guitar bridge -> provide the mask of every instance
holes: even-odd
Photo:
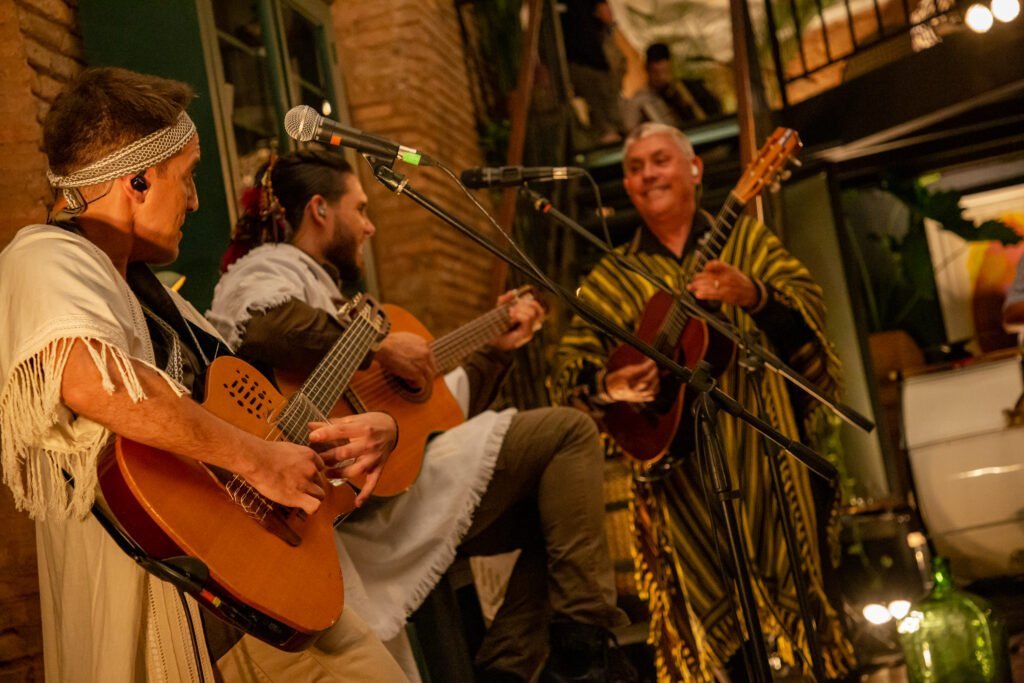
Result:
[[[268,500],[240,476],[231,474],[229,479],[222,482],[226,491],[231,499],[251,518],[272,534],[276,535],[291,546],[295,547],[301,544],[301,536],[288,525],[288,518],[294,516],[292,509],[274,503]],[[305,520],[305,512],[296,509],[300,521]]]

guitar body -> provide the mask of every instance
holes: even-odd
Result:
[[[373,361],[368,369],[357,372],[347,391],[331,412],[332,418],[367,412],[382,412],[390,414],[399,425],[399,440],[395,450],[389,456],[373,494],[376,497],[393,497],[409,489],[415,482],[422,466],[425,448],[431,434],[452,428],[462,423],[465,419],[461,409],[445,383],[442,376],[438,376],[426,390],[417,390],[383,370],[377,361]],[[391,330],[416,334],[429,342],[434,339],[426,327],[409,312],[399,307],[385,304],[381,306],[391,323]],[[296,378],[284,373],[279,373],[279,382],[286,391],[294,385]],[[365,479],[359,476],[351,481],[360,488]]]
[[[618,402],[607,406],[603,420],[605,429],[630,458],[643,463],[653,463],[665,456],[674,443],[680,452],[689,452],[693,445],[692,429],[680,428],[682,419],[691,413],[691,394],[669,372],[661,372],[659,395],[649,404]],[[699,319],[692,318],[686,322],[677,344],[658,350],[691,370],[703,359],[711,365],[713,375],[717,377],[734,361],[736,350],[735,344]],[[659,290],[648,300],[634,333],[645,343],[656,345],[663,327],[674,306],[673,296]],[[647,357],[629,345],[620,345],[610,355],[606,367],[609,372],[644,361]]]
[[[118,437],[114,451],[100,466],[100,483],[105,501],[123,529],[149,556],[164,560],[185,556],[199,559],[210,572],[197,598],[222,618],[283,650],[296,651],[311,645],[318,635],[336,622],[343,608],[343,586],[332,526],[337,518],[355,509],[355,491],[347,484],[328,486],[326,498],[314,515],[307,516],[299,510],[277,506],[278,518],[295,535],[290,543],[256,520],[231,498],[224,485],[202,463]],[[272,416],[284,406],[285,399],[261,373],[235,357],[220,357],[209,366],[205,408],[239,428],[269,441],[281,436],[271,422]]]

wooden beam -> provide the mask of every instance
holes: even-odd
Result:
[[[510,135],[506,165],[517,166],[522,163],[530,104],[538,55],[541,23],[543,15],[542,5],[545,0],[528,0],[528,23],[523,35],[516,89],[509,95]],[[510,234],[514,223],[517,195],[517,188],[506,188],[503,192],[499,213],[499,224],[503,230]],[[505,291],[508,267],[505,262],[499,259],[495,268],[493,289],[495,296]]]

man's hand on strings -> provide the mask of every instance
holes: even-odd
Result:
[[[603,380],[603,390],[607,397],[613,400],[634,403],[650,402],[657,396],[660,386],[658,367],[652,359],[645,359],[639,363],[625,366],[605,374]]]
[[[545,311],[541,303],[531,296],[527,295],[519,298],[509,309],[510,326],[508,330],[492,342],[492,346],[505,351],[516,349],[528,343],[543,324]],[[512,300],[517,295],[513,290],[499,297],[497,302],[499,306]]]
[[[373,412],[331,419],[329,423],[313,422],[309,423],[311,444],[326,445],[330,447],[319,451],[327,476],[333,478],[341,477],[350,479],[364,475],[365,481],[356,500],[356,505],[360,506],[369,498],[376,486],[387,459],[396,444],[398,428],[394,418],[385,413]]]
[[[239,472],[257,491],[271,500],[284,505],[301,508],[308,514],[313,514],[325,497],[327,483],[322,474],[323,464],[322,458],[310,448],[285,441],[265,441],[259,440],[250,460],[251,468]]]
[[[702,272],[694,276],[687,288],[697,299],[706,300],[716,300],[726,304],[747,308],[757,305],[759,294],[758,288],[749,277],[736,268],[719,260],[713,260],[708,262]]]
[[[409,332],[393,332],[384,339],[374,357],[386,371],[411,383],[420,389],[429,386],[438,372],[435,356],[429,344],[424,338]]]

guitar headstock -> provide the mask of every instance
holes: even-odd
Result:
[[[734,195],[744,203],[749,201],[767,186],[775,186],[780,181],[789,177],[790,172],[786,167],[788,163],[799,166],[799,161],[793,157],[802,145],[796,130],[778,127],[759,151],[757,155],[747,167],[733,191]]]
[[[375,339],[373,347],[374,350],[390,331],[390,320],[377,301],[368,294],[360,293],[342,305],[338,312],[337,317],[340,323],[347,329],[355,322],[362,321],[369,325]]]

